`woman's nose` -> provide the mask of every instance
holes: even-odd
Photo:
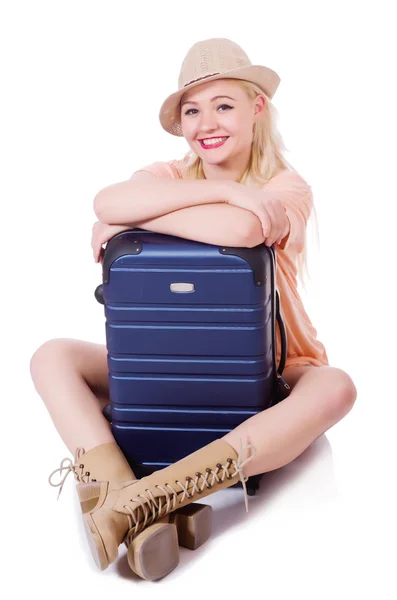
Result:
[[[217,125],[217,121],[216,116],[212,112],[206,113],[203,112],[201,116],[200,124],[200,128],[204,131],[210,131],[216,129]]]

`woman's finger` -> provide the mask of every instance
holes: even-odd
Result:
[[[265,211],[261,210],[262,211],[258,211],[258,213],[256,216],[260,219],[262,227],[263,234],[266,234],[266,236],[269,229],[269,220]]]
[[[270,228],[271,228],[271,224],[268,213],[266,209],[260,201],[255,207],[254,213],[259,219],[261,223],[263,236],[266,238],[269,234]]]
[[[282,239],[281,237],[285,228],[286,213],[283,207],[280,202],[276,199],[272,200],[267,200],[266,204],[266,208],[269,212],[272,225],[272,227],[268,237],[270,244],[271,245],[277,242]]]
[[[279,226],[278,222],[277,213],[274,201],[270,200],[266,203],[266,209],[269,215],[270,223],[271,225],[268,236],[269,246],[271,246],[277,238],[279,234]]]
[[[98,262],[99,252],[100,252],[101,244],[100,240],[96,240],[94,251],[95,255],[95,261]]]
[[[270,230],[271,225],[270,222],[268,215],[264,210],[261,215],[259,215],[260,220],[261,220],[262,227],[262,231],[264,238],[268,237]]]

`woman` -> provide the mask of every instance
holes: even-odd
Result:
[[[195,500],[235,484],[240,477],[244,487],[248,477],[282,467],[297,457],[316,439],[346,415],[355,403],[357,391],[349,375],[342,370],[330,366],[325,348],[319,340],[298,294],[296,276],[305,263],[305,230],[313,205],[311,188],[282,156],[283,146],[275,125],[275,110],[270,102],[281,80],[276,73],[265,66],[253,66],[244,51],[232,41],[220,38],[198,42],[188,52],[182,64],[177,92],[168,97],[161,107],[160,123],[172,135],[184,136],[191,149],[184,159],[153,163],[139,170],[128,180],[102,189],[94,199],[94,209],[99,220],[93,227],[92,245],[95,260],[100,261],[103,245],[118,232],[134,226],[212,244],[253,247],[259,244],[274,245],[277,253],[277,282],[288,339],[288,354],[283,376],[291,388],[290,396],[280,403],[248,419],[228,434],[172,465],[140,480],[136,479],[115,441],[101,409],[109,402],[107,354],[105,346],[69,339],[49,340],[37,350],[30,361],[32,378],[63,440],[75,457],[74,464],[70,459],[57,470],[74,473],[90,546],[97,565],[103,569],[116,559],[119,544],[126,543],[130,567],[144,579],[159,579],[174,569],[179,561],[177,527],[180,543],[193,548],[205,542],[210,530],[211,511],[205,505],[195,504]],[[277,362],[280,357],[280,336],[277,330]],[[246,449],[252,452],[243,460]]]

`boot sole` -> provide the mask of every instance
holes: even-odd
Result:
[[[100,535],[92,519],[89,514],[84,516],[84,525],[89,546],[92,556],[96,565],[98,569],[102,570],[106,569],[109,565],[109,561],[104,544]]]
[[[175,569],[179,563],[179,549],[177,531],[175,526],[171,524],[155,523],[143,531],[132,542],[129,546],[127,556],[129,565],[132,570],[143,579],[154,581],[162,578]]]
[[[179,563],[179,546],[194,550],[206,542],[210,535],[212,524],[212,507],[208,505],[203,505],[192,503],[170,514],[170,523],[156,523],[148,527],[130,542],[127,555],[130,568],[142,578],[152,580],[161,579],[174,570]]]

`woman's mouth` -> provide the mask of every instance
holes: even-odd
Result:
[[[217,148],[221,146],[227,141],[228,137],[220,137],[218,138],[213,138],[204,140],[198,140],[202,148],[207,149],[205,150],[210,149]]]

